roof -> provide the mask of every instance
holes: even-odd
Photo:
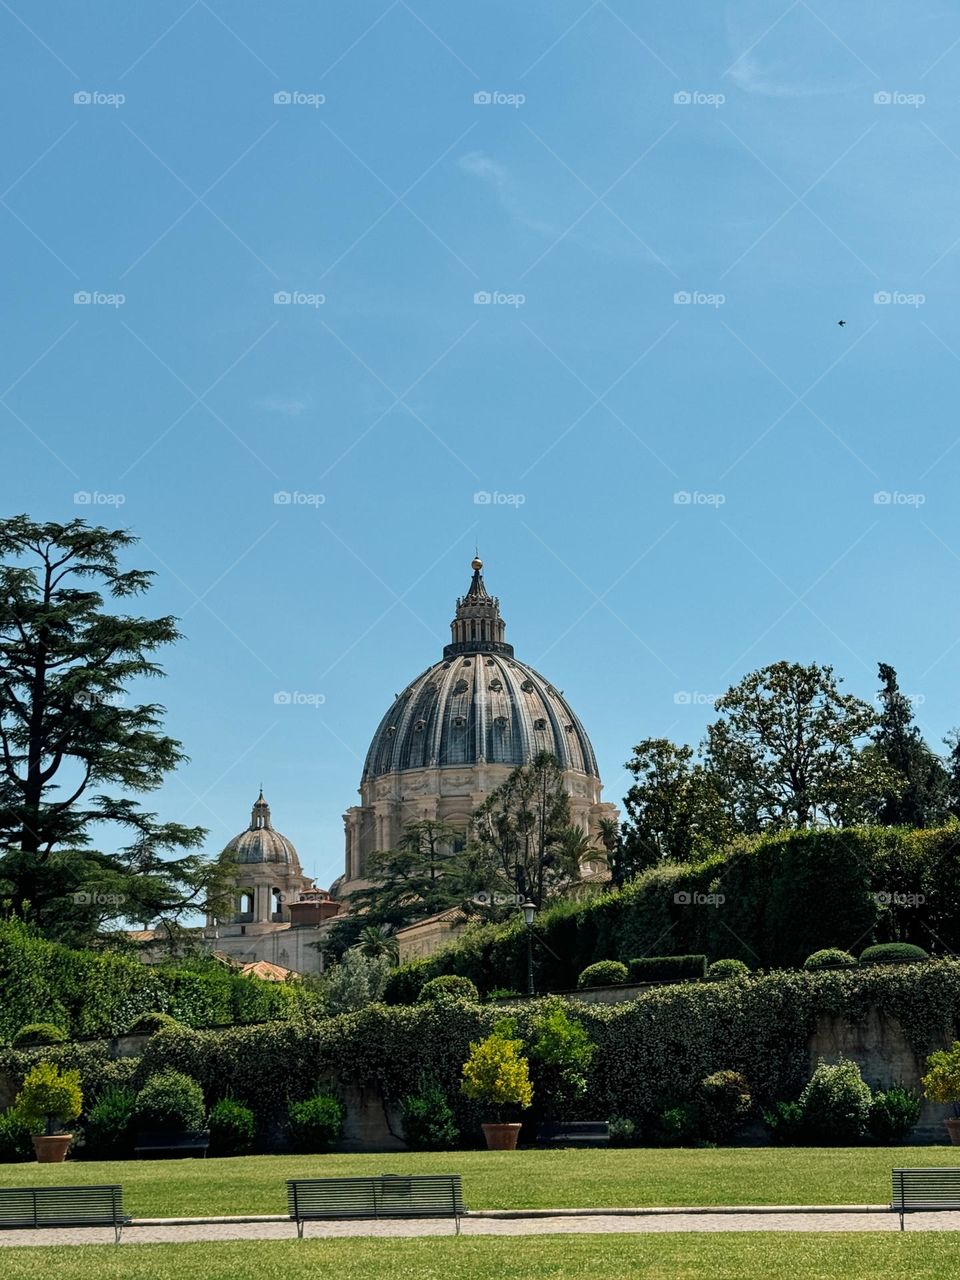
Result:
[[[251,821],[248,828],[230,840],[223,851],[232,855],[232,861],[241,864],[280,864],[292,866],[296,871],[300,870],[298,854],[292,842],[273,828],[269,807],[261,790],[252,810]]]
[[[442,912],[423,918],[395,931],[396,937],[415,931],[423,926],[431,924],[446,923],[453,925],[467,923],[467,917],[460,908],[450,908]]]
[[[289,978],[300,976],[296,972],[273,963],[261,960],[244,964],[240,971],[243,976],[254,977],[268,981],[283,982]]]

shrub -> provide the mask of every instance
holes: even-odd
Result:
[[[14,1107],[0,1114],[0,1164],[17,1163],[33,1159],[35,1154],[32,1139],[32,1129]]]
[[[862,951],[859,958],[861,964],[885,964],[914,963],[928,960],[930,955],[921,947],[906,943],[885,943],[871,946]]]
[[[512,988],[505,987],[501,988],[494,988],[487,993],[486,1000],[490,1002],[501,1000],[511,1000],[521,998],[521,992]]]
[[[960,1041],[955,1040],[949,1050],[940,1050],[933,1053],[927,1058],[926,1064],[928,1071],[921,1081],[926,1098],[936,1102],[954,1104],[954,1114],[960,1114],[958,1107],[960,1103]]]
[[[706,966],[706,955],[678,955],[662,957],[642,957],[631,960],[629,964],[629,981],[639,983],[678,980],[704,979]]]
[[[53,1062],[39,1062],[26,1076],[14,1105],[24,1122],[32,1127],[43,1123],[47,1135],[57,1132],[59,1125],[78,1118],[81,1112],[83,1103],[79,1071],[73,1070],[61,1071]]]
[[[534,1019],[531,1027],[528,1054],[534,1073],[534,1087],[544,1115],[556,1118],[568,1111],[587,1090],[587,1075],[595,1049],[582,1023],[570,1016],[564,1001],[558,999],[549,1001],[547,1010]]]
[[[291,1142],[296,1150],[306,1153],[321,1151],[339,1139],[343,1130],[344,1109],[341,1103],[330,1094],[319,1094],[303,1101],[290,1104],[288,1112]]]
[[[889,1089],[874,1094],[868,1118],[868,1125],[871,1137],[881,1144],[894,1144],[903,1142],[920,1117],[921,1101],[917,1094],[900,1086],[894,1086]]]
[[[621,961],[607,960],[591,964],[580,973],[577,982],[578,989],[586,989],[594,987],[623,984],[627,981],[628,969]]]
[[[828,948],[814,952],[804,960],[803,968],[809,971],[838,968],[848,968],[856,965],[856,960],[849,952],[836,948]]]
[[[701,1113],[704,1129],[711,1140],[718,1142],[729,1140],[749,1117],[753,1105],[750,1087],[742,1074],[729,1070],[722,1070],[705,1077],[700,1086]]]
[[[748,977],[750,972],[749,966],[742,960],[729,958],[716,960],[708,966],[706,972],[706,978],[710,981],[724,981]]]
[[[137,1095],[132,1089],[121,1087],[108,1088],[87,1114],[85,1126],[86,1143],[91,1155],[99,1159],[126,1158],[132,1154],[133,1141],[132,1126]]]
[[[808,1140],[821,1145],[849,1145],[860,1141],[866,1133],[871,1103],[870,1087],[862,1080],[859,1067],[855,1062],[841,1058],[837,1065],[828,1065],[821,1060],[800,1096],[803,1130]]]
[[[611,1117],[608,1122],[609,1142],[611,1147],[625,1147],[633,1145],[637,1141],[638,1133],[638,1126],[634,1120],[624,1117]]]
[[[468,978],[455,975],[442,975],[426,982],[417,996],[417,1003],[427,1003],[433,1001],[448,999],[459,999],[474,1002],[479,1001],[479,994],[476,985]]]
[[[687,1102],[660,1112],[658,1137],[661,1143],[668,1146],[683,1145],[692,1145],[698,1143],[700,1132],[700,1118],[699,1109],[695,1103]]]
[[[803,1111],[799,1102],[790,1102],[780,1101],[773,1104],[772,1107],[763,1111],[763,1119],[770,1131],[774,1145],[792,1146],[801,1141],[803,1129]]]
[[[391,969],[390,961],[384,956],[368,957],[358,950],[352,949],[346,952],[339,963],[329,970],[324,979],[323,988],[323,999],[328,1013],[335,1014],[356,1011],[382,998]]]
[[[142,1129],[156,1129],[180,1133],[203,1129],[205,1114],[203,1092],[199,1083],[187,1074],[172,1069],[163,1071],[151,1076],[137,1094],[134,1109],[134,1119]]]
[[[498,1120],[505,1106],[518,1106],[525,1109],[531,1105],[533,1094],[528,1061],[522,1054],[523,1042],[514,1035],[514,1026],[509,1023],[500,1023],[494,1033],[481,1041],[470,1044],[469,1058],[463,1065],[461,1091],[471,1100],[492,1105]]]
[[[448,1104],[444,1092],[434,1080],[421,1079],[418,1093],[408,1096],[401,1100],[400,1107],[404,1139],[413,1150],[428,1151],[448,1150],[455,1147],[459,1139],[459,1133],[452,1110]]]
[[[208,1126],[210,1133],[210,1153],[219,1156],[234,1156],[248,1153],[253,1147],[256,1126],[254,1112],[248,1107],[230,1098],[225,1098],[217,1102],[210,1111]]]
[[[166,1013],[154,1011],[143,1014],[129,1027],[128,1034],[153,1034],[159,1031],[179,1028],[185,1025],[177,1019]]]
[[[18,1048],[32,1047],[66,1042],[68,1038],[67,1033],[60,1027],[55,1024],[46,1022],[28,1024],[20,1028],[12,1038],[13,1047]]]

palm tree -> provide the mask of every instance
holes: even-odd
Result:
[[[399,952],[399,945],[397,939],[386,926],[369,925],[362,930],[353,949],[369,958],[385,957],[393,964],[397,964]]]

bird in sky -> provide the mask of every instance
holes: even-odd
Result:
[[[846,325],[846,321],[842,319],[837,322],[840,327],[844,327]]]

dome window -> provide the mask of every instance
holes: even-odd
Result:
[[[495,718],[494,723],[499,729],[505,729],[508,725],[508,720],[506,716],[500,715]]]
[[[534,685],[531,680],[527,679],[522,682],[521,687],[522,691],[529,693],[534,691]]]
[[[545,731],[547,726],[545,718],[539,718],[534,721],[534,729],[540,731]]]
[[[503,685],[499,678],[497,678],[490,682],[489,686],[489,690],[495,692],[501,692],[503,689]]]
[[[469,687],[468,682],[461,678],[454,687],[453,692],[455,694],[461,694],[467,691]]]
[[[461,728],[466,725],[466,718],[462,715],[458,715],[453,718],[453,723],[455,727]]]
[[[396,734],[397,730],[397,725],[389,725],[385,731],[387,736],[391,737]]]
[[[426,727],[426,720],[421,718],[421,719],[416,720],[414,727],[416,732],[423,732]]]
[[[568,733],[574,733],[574,726],[572,723],[568,723],[565,728]]]
[[[465,659],[462,664],[463,667],[468,668],[472,666],[472,663],[470,659]]]

